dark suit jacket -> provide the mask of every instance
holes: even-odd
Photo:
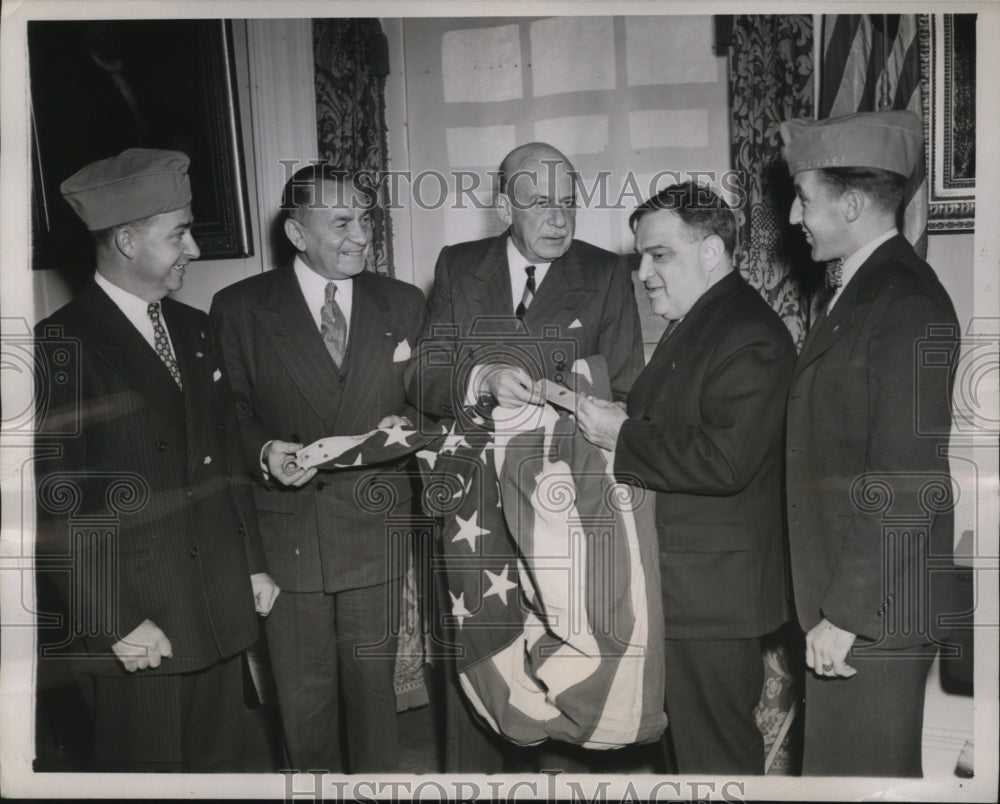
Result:
[[[380,420],[389,414],[412,414],[405,404],[402,375],[405,360],[393,361],[401,340],[413,347],[425,312],[422,291],[401,281],[367,272],[356,276],[347,350],[340,372],[331,359],[309,310],[291,265],[243,280],[217,293],[210,313],[219,333],[226,366],[234,392],[244,441],[246,466],[254,477],[261,478],[260,452],[267,440],[278,439],[308,444],[325,436],[361,434],[375,428]],[[386,519],[395,506],[384,504],[387,498],[408,512],[413,487],[404,462],[379,467],[319,472],[307,486],[289,489],[272,482],[255,483],[254,490],[269,570],[281,588],[297,592],[336,591],[367,586],[399,577],[406,567],[398,546],[390,552]]]
[[[407,397],[425,414],[449,419],[464,402],[470,369],[478,363],[505,362],[522,366],[533,379],[549,378],[561,383],[575,360],[601,354],[607,361],[614,398],[623,400],[643,365],[642,337],[630,270],[624,258],[576,239],[564,255],[552,262],[522,322],[514,316],[506,251],[507,234],[491,238],[444,247],[439,255],[426,323],[421,333],[420,348],[407,373]]]
[[[797,365],[789,397],[787,426],[788,522],[797,615],[804,631],[810,629],[824,616],[840,628],[892,647],[929,641],[925,624],[906,635],[901,618],[913,618],[919,606],[923,616],[950,609],[950,572],[929,573],[910,553],[884,552],[883,536],[893,516],[906,531],[929,530],[931,554],[948,565],[953,551],[953,520],[948,463],[944,451],[949,439],[952,377],[959,347],[957,321],[950,299],[932,270],[900,235],[880,246],[846,286],[828,318],[822,318],[807,339]],[[944,582],[931,599],[923,591],[930,580]],[[904,601],[904,583],[920,597],[911,604]],[[854,485],[868,472],[872,485]]]
[[[76,633],[84,637],[88,650],[107,660],[86,662],[94,672],[124,672],[107,648],[148,618],[158,625],[171,641],[174,657],[142,674],[170,674],[200,669],[239,652],[258,640],[258,628],[249,576],[265,568],[249,487],[230,480],[239,462],[240,447],[231,398],[206,314],[168,298],[162,301],[162,315],[172,340],[184,386],[182,394],[158,356],[109,297],[91,280],[77,298],[37,326],[40,364],[47,367],[36,456],[39,519],[38,553],[69,607]]]
[[[706,291],[667,341],[661,341],[628,397],[628,415],[617,441],[614,470],[618,479],[656,491],[656,525],[660,549],[665,631],[667,638],[732,639],[760,636],[777,628],[788,617],[781,475],[785,397],[795,360],[795,348],[786,327],[761,297],[734,271]]]

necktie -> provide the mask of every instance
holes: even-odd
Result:
[[[536,287],[534,275],[535,271],[535,266],[529,265],[524,268],[527,275],[527,279],[521,301],[516,309],[516,313],[517,317],[523,319],[527,309],[530,305],[533,299],[535,293]]]
[[[335,299],[337,288],[333,282],[328,282],[325,289],[325,300],[321,310],[321,331],[324,342],[330,355],[338,369],[341,367],[346,348],[347,323],[342,311]]]
[[[843,259],[838,258],[828,263],[826,267],[825,278],[826,287],[834,291],[838,288],[842,286]]]
[[[159,301],[148,304],[147,311],[153,326],[155,351],[167,368],[179,388],[183,391],[183,387],[178,365],[173,355],[164,325],[161,318]]]
[[[669,321],[660,339],[659,343],[665,343],[672,335],[680,323],[682,319],[677,319]]]

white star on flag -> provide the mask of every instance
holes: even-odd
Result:
[[[477,523],[477,519],[475,514],[467,520],[456,514],[455,519],[459,526],[459,530],[453,538],[451,542],[457,542],[463,539],[467,541],[472,551],[476,551],[476,539],[480,536],[485,535],[489,535],[491,531],[481,528]]]
[[[483,599],[492,595],[500,596],[505,607],[507,604],[507,592],[517,587],[517,584],[508,579],[509,569],[509,564],[505,564],[502,574],[497,574],[484,569],[485,574],[489,577],[490,588],[483,594]]]
[[[394,444],[398,444],[405,447],[409,446],[407,439],[408,434],[405,433],[401,425],[397,424],[387,430],[383,430],[387,436],[384,446],[387,447]]]
[[[461,629],[466,618],[472,616],[465,606],[464,599],[464,590],[457,598],[449,589],[449,595],[452,602],[452,615],[457,618],[458,626]]]

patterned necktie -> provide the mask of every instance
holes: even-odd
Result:
[[[340,368],[346,351],[347,323],[343,313],[335,299],[337,288],[333,282],[328,282],[325,289],[325,300],[321,310],[321,331],[324,342],[330,355],[338,369]]]
[[[826,267],[825,278],[826,287],[834,291],[838,288],[842,286],[843,259],[839,258],[828,263]]]
[[[178,366],[171,349],[165,328],[161,318],[159,301],[148,304],[147,311],[152,323],[154,335],[154,347],[157,354],[165,365],[176,383],[179,389],[184,390]]]
[[[518,318],[523,319],[527,309],[530,305],[533,299],[535,293],[536,287],[534,275],[535,271],[535,266],[529,265],[524,268],[527,275],[527,279],[521,301],[516,309],[516,314]]]

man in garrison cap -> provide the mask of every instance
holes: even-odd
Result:
[[[828,263],[826,286],[793,376],[787,410],[787,514],[797,616],[806,636],[804,771],[805,775],[920,776],[924,684],[941,640],[937,630],[942,613],[950,611],[953,544],[953,504],[947,452],[958,329],[953,305],[933,270],[896,230],[905,181],[922,155],[922,126],[910,111],[853,114],[821,121],[793,120],[781,123],[784,153],[797,190],[789,221],[801,226],[816,261]]]
[[[36,486],[38,511],[37,557],[62,598],[72,648],[52,651],[73,656],[93,705],[93,770],[168,770],[191,772],[251,770],[241,766],[244,740],[252,727],[243,697],[243,654],[258,638],[257,612],[266,616],[279,590],[266,572],[252,500],[237,471],[239,442],[231,398],[206,314],[167,297],[181,287],[189,263],[201,254],[193,238],[188,156],[174,151],[132,149],[84,167],[61,184],[62,195],[94,235],[97,273],[76,298],[38,325],[39,364],[48,370],[37,418]]]

